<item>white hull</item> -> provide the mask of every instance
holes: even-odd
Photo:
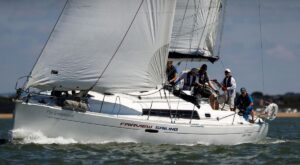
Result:
[[[168,119],[165,117],[155,117],[144,115],[117,115],[94,112],[85,112],[85,113],[68,110],[64,110],[60,107],[56,107],[33,103],[26,103],[18,102],[16,106],[14,117],[14,125],[13,132],[19,130],[40,131],[48,137],[58,137],[71,138],[77,141],[85,143],[90,143],[102,141],[105,142],[134,142],[143,143],[166,144],[204,144],[231,145],[243,143],[255,143],[265,138],[268,131],[268,123],[255,124],[251,124],[247,122],[240,122],[239,115],[231,116],[227,119],[218,121],[212,119],[204,120],[199,112],[200,120],[181,119]],[[213,111],[212,113],[231,113],[224,111]],[[14,133],[12,138],[18,138]]]

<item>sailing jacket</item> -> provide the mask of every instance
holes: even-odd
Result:
[[[209,78],[208,77],[207,72],[205,72],[203,73],[199,71],[199,75],[198,73],[199,79],[199,83],[203,85],[204,85],[204,84],[209,82]]]
[[[226,87],[228,95],[229,96],[233,97],[231,96],[234,96],[235,98],[236,83],[235,79],[231,76],[227,77],[225,77],[222,82],[222,84],[225,88]]]
[[[194,77],[191,73],[192,72],[183,72],[180,76],[175,82],[175,84],[177,84],[182,80],[184,80],[183,90],[191,90],[191,88],[195,83],[197,78],[196,74]]]
[[[247,94],[244,96],[241,94],[238,98],[235,104],[236,104],[236,105],[239,109],[246,110],[248,108],[253,108],[251,107],[253,106],[249,107],[252,102],[253,104],[253,100],[251,96]]]

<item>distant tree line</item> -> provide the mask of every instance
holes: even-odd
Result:
[[[12,100],[12,97],[4,97],[0,96],[0,113],[12,113],[15,106],[15,104]]]
[[[294,93],[290,92],[283,95],[265,95],[261,92],[257,91],[251,94],[254,100],[255,107],[261,107],[264,105],[272,102],[277,104],[281,110],[285,108],[289,108],[296,109],[300,110],[300,94],[298,93]]]

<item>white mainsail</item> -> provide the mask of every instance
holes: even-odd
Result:
[[[199,54],[204,57],[211,57],[215,56],[213,51],[214,51],[215,44],[218,27],[220,20],[219,18],[221,14],[221,0],[178,0],[177,3],[172,34],[172,38],[170,48],[170,56],[173,55],[173,57],[177,55],[197,55]]]
[[[153,89],[162,84],[165,80],[165,67],[167,58],[176,2],[175,0],[68,0],[57,24],[44,49],[32,71],[26,87],[33,87],[45,90],[50,90],[54,89],[61,90],[92,90],[100,92],[127,92]]]

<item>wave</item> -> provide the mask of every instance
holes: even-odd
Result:
[[[38,131],[34,131],[22,129],[18,129],[10,132],[10,140],[14,143],[27,144],[31,143],[40,144],[73,144],[78,143],[77,141],[71,138],[66,138],[60,137],[50,138],[44,135],[42,132]]]
[[[29,143],[38,144],[59,144],[63,145],[72,144],[97,144],[118,143],[138,143],[138,142],[132,139],[125,139],[121,137],[120,139],[108,140],[98,139],[83,141],[76,141],[75,139],[71,138],[66,138],[61,136],[55,137],[48,137],[45,135],[40,131],[35,131],[23,129],[18,129],[11,131],[9,134],[9,139],[12,143],[23,144],[31,144]],[[300,140],[282,139],[268,137],[263,140],[255,144],[261,145],[259,144],[273,144],[292,143],[300,143]],[[200,145],[205,146],[209,146],[213,144],[211,144],[198,142],[199,143],[193,144],[187,144],[183,143],[177,144],[175,145],[188,146],[198,146]],[[236,144],[235,146],[242,145],[240,144]]]
[[[138,143],[130,139],[120,139],[112,141],[108,140],[100,140],[102,139],[83,141],[76,141],[75,139],[71,138],[67,138],[59,136],[57,137],[48,137],[45,135],[40,131],[35,131],[23,129],[18,129],[14,130],[9,133],[10,138],[9,138],[12,143],[25,144],[59,144],[63,145],[72,144],[104,144],[116,142],[119,143]]]
[[[299,143],[300,141],[298,140],[284,139],[280,139],[276,138],[266,137],[265,139],[257,143],[260,144],[275,144],[290,143]]]

